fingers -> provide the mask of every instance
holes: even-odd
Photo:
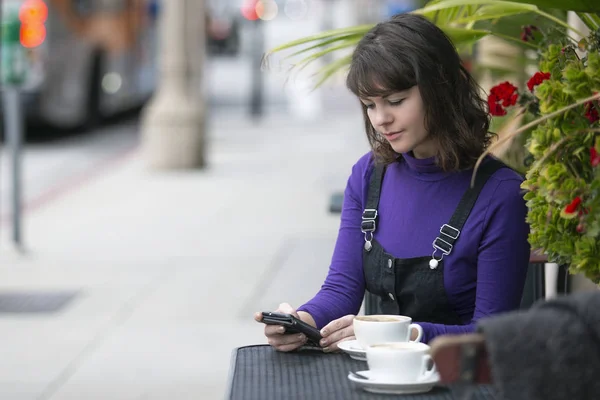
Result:
[[[294,315],[296,318],[300,318],[299,317],[296,311],[290,304],[286,303],[281,303],[276,311],[277,312]]]
[[[280,313],[291,314],[295,316],[296,318],[300,318],[297,312],[290,304],[286,303],[281,303],[277,309],[276,308],[275,312]],[[261,312],[255,312],[253,316],[255,320],[255,321],[260,322],[262,321],[263,317]]]
[[[349,340],[354,338],[354,331],[352,326],[350,326],[337,331],[332,333],[328,336],[322,339],[320,342],[321,347],[323,347],[326,352],[330,351],[334,351],[338,349],[337,344],[342,341]]]
[[[282,346],[273,346],[277,351],[284,352],[290,352],[295,350],[302,346],[304,343],[305,342],[300,342],[302,343],[286,345]]]
[[[285,329],[283,326],[277,325],[266,325],[264,330],[265,334],[268,338],[272,336],[281,335],[285,333]]]
[[[264,332],[269,344],[278,351],[287,352],[292,351],[304,345],[307,341],[307,337],[303,334],[286,334],[285,327],[278,325],[265,325]],[[281,303],[275,312],[289,314],[299,317],[295,309],[289,303]],[[258,322],[262,322],[262,313],[255,313],[253,318]]]
[[[274,335],[268,338],[269,342],[273,347],[292,346],[294,345],[299,346],[303,344],[306,340],[306,336],[303,334],[283,334],[278,335]]]
[[[276,334],[268,337],[268,343],[278,351],[286,352],[294,350],[300,347],[306,343],[307,337],[303,334]]]
[[[321,331],[323,338],[319,343],[323,347],[325,352],[334,351],[338,349],[337,344],[342,341],[354,338],[354,330],[353,323],[354,315],[348,315],[333,321],[324,327]]]
[[[327,337],[333,333],[348,327],[349,326],[353,326],[353,322],[354,316],[350,314],[338,319],[332,321],[320,330],[323,337]]]
[[[356,339],[354,335],[350,335],[352,336],[347,336],[340,340],[333,343],[326,347],[326,350],[324,349],[325,352],[329,352],[338,351],[339,349],[338,345],[342,342]]]

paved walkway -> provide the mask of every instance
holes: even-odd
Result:
[[[25,216],[26,254],[20,254],[11,249],[4,225],[0,242],[0,296],[12,293],[76,293],[75,297],[57,312],[44,314],[0,314],[0,399],[25,400],[217,399],[223,396],[232,348],[263,341],[261,326],[252,320],[252,311],[274,308],[283,300],[297,305],[317,291],[327,270],[337,232],[338,216],[326,213],[330,193],[343,188],[353,162],[367,150],[360,113],[328,115],[326,120],[301,124],[282,117],[268,117],[259,124],[224,114],[213,116],[210,122],[209,168],[203,171],[149,172],[136,149],[101,164],[97,173],[83,176],[73,185],[29,210]],[[132,124],[130,133],[136,135],[137,125]]]

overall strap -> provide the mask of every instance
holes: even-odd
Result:
[[[373,169],[370,179],[368,190],[367,199],[365,209],[371,209],[376,210],[378,206],[380,198],[381,189],[384,173],[385,173],[386,165],[382,164],[376,164]]]
[[[475,184],[467,190],[461,199],[454,213],[451,218],[449,223],[443,225],[440,229],[440,235],[433,241],[434,255],[437,249],[444,255],[449,255],[456,241],[460,235],[462,229],[473,208],[480,193],[487,181],[496,171],[502,168],[510,168],[496,158],[489,158],[481,165],[476,174]]]
[[[361,230],[364,234],[365,238],[365,250],[370,251],[372,247],[371,242],[373,238],[373,233],[376,229],[376,222],[378,214],[377,209],[379,203],[382,183],[385,172],[386,166],[385,164],[376,164],[371,175],[368,189],[366,205],[362,215]]]

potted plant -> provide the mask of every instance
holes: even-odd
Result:
[[[509,136],[513,136],[533,126],[527,146],[534,163],[529,167],[523,187],[528,191],[525,196],[529,209],[527,219],[531,227],[530,242],[533,248],[542,248],[552,262],[568,265],[572,273],[582,273],[595,283],[600,283],[600,244],[598,240],[600,233],[600,160],[600,125],[598,116],[600,92],[600,30],[595,30],[592,34],[578,42],[574,42],[566,34],[549,36],[547,45],[540,55],[539,70],[529,79],[527,92],[518,93],[516,87],[507,81],[492,88],[488,97],[491,114],[498,115],[506,114],[506,108],[521,105],[524,111],[537,118],[532,122]]]

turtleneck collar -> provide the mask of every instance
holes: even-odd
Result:
[[[424,178],[437,180],[444,178],[450,175],[450,172],[444,172],[442,168],[436,163],[436,157],[425,158],[423,159],[415,158],[412,152],[402,153],[399,157],[398,161],[406,163],[409,171],[414,174]]]
[[[441,167],[437,165],[436,161],[436,157],[424,158],[423,159],[415,158],[412,152],[402,153],[402,157],[406,162],[409,168],[415,172],[420,173],[430,173],[441,172],[443,171]]]

